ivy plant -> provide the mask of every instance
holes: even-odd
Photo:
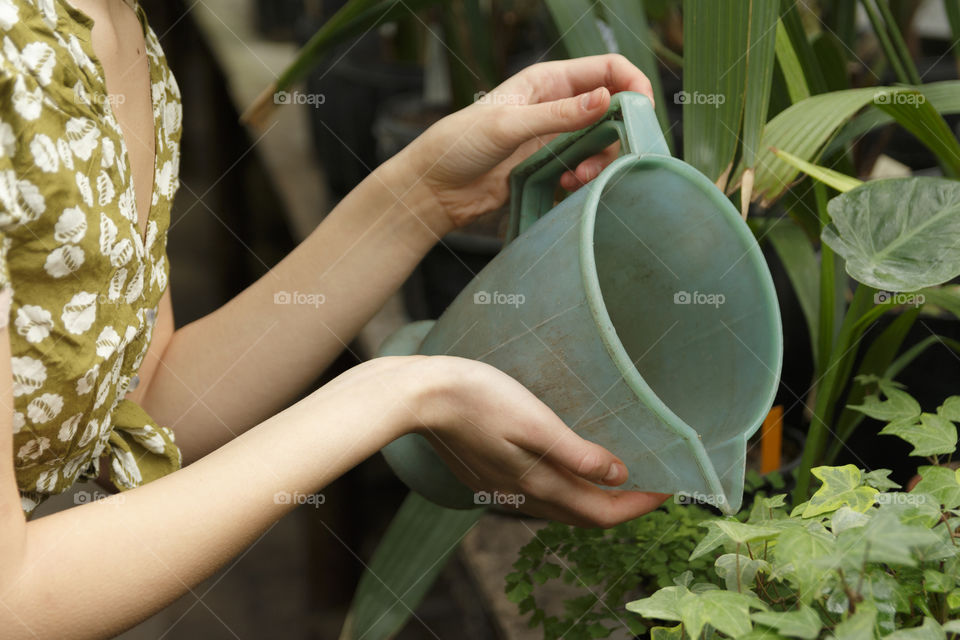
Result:
[[[948,464],[957,447],[956,423],[960,421],[960,395],[949,398],[934,412],[927,414],[901,386],[889,380],[865,379],[860,382],[876,385],[877,392],[852,409],[887,422],[880,434],[901,438],[913,447],[911,455],[927,458],[929,464],[918,468],[920,480],[909,493],[888,478],[889,470],[864,471],[853,465],[812,469],[821,485],[808,501],[789,508],[784,494],[758,498],[745,519],[710,517],[699,524],[707,529],[689,558],[710,559],[719,582],[683,572],[670,585],[625,606],[645,623],[663,622],[651,629],[650,638],[665,640],[698,640],[704,638],[836,640],[943,640],[960,637],[960,473]]]

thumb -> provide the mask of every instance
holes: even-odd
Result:
[[[613,486],[619,486],[627,480],[628,472],[623,462],[605,448],[581,437],[565,426],[565,432],[547,446],[543,452],[545,458],[567,469],[576,475],[592,482]]]
[[[610,102],[610,93],[604,86],[591,91],[568,98],[524,106],[516,110],[513,120],[515,124],[507,130],[516,140],[509,141],[517,145],[529,139],[562,132],[573,131],[586,127],[599,119],[606,111]]]

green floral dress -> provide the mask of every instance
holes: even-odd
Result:
[[[28,516],[45,497],[67,490],[78,478],[96,478],[101,454],[109,453],[111,479],[123,491],[179,469],[182,460],[171,430],[156,424],[139,406],[124,396],[138,384],[137,373],[149,346],[159,303],[168,283],[166,246],[171,204],[177,187],[181,125],[180,94],[158,42],[139,6],[135,7],[144,30],[151,78],[156,154],[153,193],[146,232],[141,236],[130,166],[122,131],[113,114],[101,66],[95,58],[90,39],[92,21],[63,0],[0,0],[0,290],[9,302],[8,331],[12,351],[14,464],[23,507]]]

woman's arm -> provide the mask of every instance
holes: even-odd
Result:
[[[458,462],[462,478],[476,488],[525,494],[524,510],[577,524],[609,526],[653,509],[664,496],[600,490],[587,480],[619,486],[625,479],[625,469],[609,452],[574,435],[549,409],[508,376],[487,365],[464,359],[444,357],[381,358],[354,368],[288,409],[263,422],[188,467],[135,489],[26,523],[21,512],[13,470],[9,350],[6,331],[0,331],[0,380],[7,409],[0,414],[0,628],[3,638],[109,638],[158,611],[220,568],[295,505],[287,496],[311,495],[396,437],[408,432],[428,430],[443,441],[442,451]]]
[[[514,76],[489,95],[487,103],[477,103],[440,121],[397,156],[373,172],[330,213],[309,238],[275,268],[219,310],[173,333],[170,312],[161,312],[157,339],[144,366],[156,368],[143,381],[137,395],[147,411],[160,423],[174,428],[186,461],[195,460],[280,409],[320,374],[408,276],[425,253],[447,232],[506,201],[508,171],[554,133],[582,128],[602,115],[609,105],[610,93],[622,90],[650,92],[648,79],[621,56],[612,55],[535,65]],[[605,159],[593,157],[562,178],[570,189],[598,174]]]

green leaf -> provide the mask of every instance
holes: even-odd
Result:
[[[679,586],[662,588],[646,598],[627,603],[626,609],[647,618],[663,620],[678,621],[682,620],[680,604],[682,599],[691,593],[687,588]]]
[[[940,416],[948,420],[956,422],[960,422],[960,396],[951,396],[944,401],[937,411]]]
[[[545,3],[558,30],[564,47],[571,58],[607,53],[608,50],[597,24],[597,17],[593,9],[594,4],[586,0],[546,0]]]
[[[954,589],[947,597],[947,604],[951,611],[958,609],[960,609],[960,589]],[[947,624],[951,626],[947,630],[956,633],[960,633],[960,620],[952,621]]]
[[[655,627],[651,629],[650,640],[683,640],[683,628],[681,624],[674,627]]]
[[[956,426],[950,421],[936,414],[922,413],[919,423],[898,421],[887,425],[879,433],[885,435],[896,435],[914,446],[911,455],[925,457],[935,455],[952,453],[956,448],[958,436]]]
[[[838,535],[838,547],[846,560],[855,565],[859,565],[861,559],[874,562],[916,567],[917,561],[913,552],[917,549],[938,542],[938,537],[930,530],[920,525],[909,525],[902,523],[895,513],[882,510],[876,513],[864,527],[846,531]]]
[[[777,566],[792,565],[786,576],[796,588],[797,595],[801,602],[808,604],[817,597],[827,577],[817,561],[834,555],[836,547],[836,540],[830,533],[822,529],[814,530],[807,528],[793,528],[785,531],[778,537],[774,552]]]
[[[923,574],[924,586],[927,591],[938,593],[949,593],[956,585],[956,577],[933,569],[924,569]]]
[[[402,628],[444,567],[447,559],[456,549],[459,542],[484,513],[484,509],[464,510],[453,510],[440,507],[411,492],[401,506],[380,542],[361,579],[348,612],[341,638],[348,639],[362,637],[366,640],[381,640],[392,637]]]
[[[822,239],[834,251],[845,259],[847,272],[854,278],[873,287],[891,291],[911,291],[945,282],[960,274],[960,252],[952,245],[960,231],[960,183],[940,178],[912,177],[871,181],[831,200],[828,206],[832,222],[823,230]]]
[[[810,94],[800,61],[793,47],[786,29],[782,22],[778,22],[776,35],[775,50],[777,60],[783,74],[787,87],[791,103],[795,103],[808,98]]]
[[[922,626],[910,629],[900,629],[884,637],[884,640],[946,640],[946,635],[944,627],[940,625],[937,621],[929,617],[925,617]]]
[[[612,630],[600,623],[593,623],[586,628],[590,638],[604,638],[609,636]]]
[[[751,632],[750,607],[757,608],[766,606],[754,596],[720,590],[713,590],[698,594],[688,593],[680,602],[683,624],[688,634],[693,638],[699,638],[704,626],[708,624],[720,632],[732,637],[737,637]]]
[[[918,469],[921,479],[914,488],[914,492],[929,494],[947,509],[953,509],[960,506],[960,480],[952,469],[939,466],[923,466]]]
[[[873,505],[877,492],[874,488],[862,485],[862,475],[860,470],[853,465],[847,465],[840,467],[818,467],[811,470],[812,474],[821,480],[823,484],[811,498],[803,512],[802,517],[809,518],[822,514],[831,512],[845,505],[858,512],[864,512]]]
[[[865,396],[863,405],[855,405],[849,407],[865,414],[872,418],[886,422],[912,421],[918,419],[921,413],[921,408],[915,399],[906,392],[889,384],[885,384],[881,381],[880,391],[886,397],[882,401],[878,395]]]
[[[724,188],[731,170],[741,133],[751,137],[747,142],[752,150],[756,146],[753,141],[763,123],[771,85],[778,0],[752,0],[748,2],[716,2],[712,0],[683,0],[684,64],[683,85],[684,159]],[[744,131],[742,123],[746,114],[750,130]],[[745,149],[748,161],[753,162],[752,152]]]
[[[889,475],[892,471],[888,469],[877,469],[863,474],[863,480],[864,484],[875,488],[879,491],[884,491],[901,488],[901,485],[889,479]]]
[[[786,217],[777,219],[768,228],[765,236],[771,243],[782,263],[798,300],[806,322],[810,336],[813,356],[817,358],[819,299],[820,262],[807,235],[792,219]]]
[[[785,151],[775,148],[770,148],[774,155],[792,166],[842,193],[863,185],[863,181],[828,168],[813,164]]]
[[[731,541],[739,544],[743,544],[758,540],[773,538],[781,532],[777,529],[766,526],[746,524],[731,519],[729,520],[714,520],[706,523],[708,526],[715,527],[721,531]]]
[[[823,624],[817,613],[811,608],[805,605],[801,605],[795,611],[780,612],[768,611],[754,612],[752,616],[754,621],[773,628],[783,635],[793,638],[799,638],[803,640],[813,640],[818,637]]]
[[[689,561],[693,561],[705,555],[723,544],[728,538],[724,531],[715,526],[710,526],[712,521],[705,523],[701,526],[709,526],[707,533],[696,546],[689,557]]]
[[[722,555],[715,560],[715,569],[718,576],[725,581],[727,591],[742,592],[752,590],[757,573],[769,569],[768,563],[761,559],[754,559],[742,554],[731,553]]]
[[[960,176],[960,144],[948,125],[936,109],[918,89],[911,92],[900,93],[886,101],[877,100],[876,104],[878,108],[893,115],[897,122],[911,133],[934,153],[940,161],[946,175],[953,178]]]
[[[842,506],[832,514],[830,527],[832,532],[836,535],[846,530],[864,526],[871,519],[866,514],[856,511],[846,506]]]
[[[874,626],[877,615],[877,610],[864,607],[860,607],[856,612],[836,626],[833,637],[836,640],[874,640]]]

